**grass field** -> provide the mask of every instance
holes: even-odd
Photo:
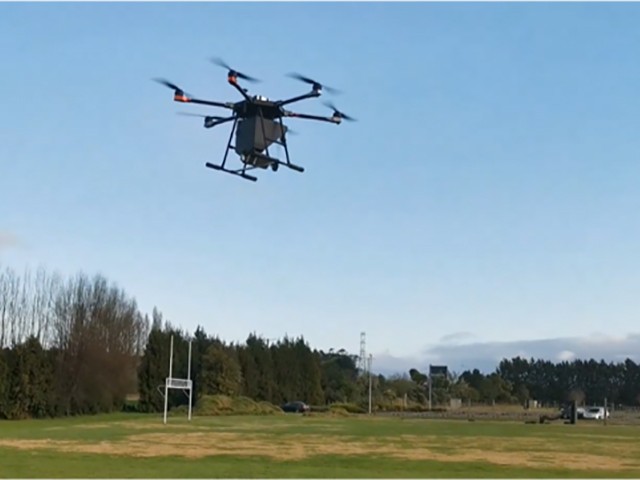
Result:
[[[582,424],[527,425],[522,422],[493,421],[429,420],[416,418],[336,417],[287,415],[257,416],[194,417],[190,424],[184,417],[170,417],[166,427],[158,415],[120,414],[68,419],[0,422],[0,477],[84,477],[150,478],[155,477],[262,477],[368,477],[582,477],[640,477],[640,426]]]

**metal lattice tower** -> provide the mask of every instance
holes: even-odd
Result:
[[[360,354],[358,360],[358,369],[361,373],[365,373],[367,369],[366,348],[366,332],[362,331],[360,335]]]

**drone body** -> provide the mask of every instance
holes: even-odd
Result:
[[[256,177],[245,172],[257,168],[265,169],[270,168],[275,172],[282,165],[299,172],[303,172],[304,168],[291,163],[286,138],[288,127],[284,125],[283,118],[298,118],[340,124],[343,119],[354,120],[336,109],[331,104],[327,104],[333,111],[333,115],[329,117],[297,113],[286,110],[283,106],[299,101],[320,96],[323,88],[321,84],[308,78],[295,74],[294,77],[312,85],[311,92],[284,100],[273,101],[258,95],[250,96],[247,90],[238,84],[238,78],[253,81],[257,80],[232,69],[219,59],[214,62],[228,69],[227,81],[240,92],[244,99],[237,102],[221,102],[205,100],[190,97],[179,87],[165,80],[156,80],[174,90],[174,101],[222,108],[232,111],[228,117],[197,115],[204,117],[204,128],[211,128],[229,122],[233,122],[231,131],[223,159],[220,164],[206,163],[206,167],[239,176],[248,180],[257,181]],[[227,168],[228,154],[232,150],[237,154],[242,164],[241,168],[233,169]],[[274,144],[283,146],[286,157],[283,161],[270,155],[268,147]],[[327,90],[333,89],[323,87]]]

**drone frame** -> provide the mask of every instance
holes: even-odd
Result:
[[[244,100],[239,102],[222,102],[202,99],[189,96],[179,87],[165,80],[156,80],[174,90],[174,101],[182,103],[190,103],[227,109],[234,111],[231,116],[221,118],[205,116],[204,127],[210,128],[233,121],[233,123],[221,164],[206,162],[205,167],[231,174],[255,182],[258,178],[246,172],[258,168],[266,169],[270,167],[275,173],[280,165],[302,173],[305,168],[291,163],[286,137],[288,129],[283,122],[283,117],[320,121],[337,124],[341,123],[342,119],[355,120],[340,112],[330,104],[334,111],[332,116],[321,116],[295,112],[284,109],[284,106],[304,100],[321,96],[323,86],[319,83],[304,77],[298,77],[312,85],[312,91],[283,100],[271,101],[259,96],[250,96],[247,89],[243,88],[238,82],[238,77],[250,80],[255,80],[228,67],[227,82],[241,94]],[[247,155],[237,150],[236,145],[232,145],[233,137],[237,130],[238,124],[241,119],[253,118],[259,119],[262,136],[265,144],[264,149],[256,150]],[[267,137],[265,127],[265,112],[269,120],[279,124],[280,137],[273,139]],[[236,169],[225,168],[230,150],[234,150],[238,155],[243,165]],[[272,144],[284,146],[285,156],[285,161],[270,156],[268,148]],[[249,114],[247,110],[254,110]]]

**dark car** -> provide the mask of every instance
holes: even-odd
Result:
[[[565,419],[570,419],[571,417],[571,405],[569,404],[562,408],[560,416],[560,418]],[[576,410],[576,415],[577,419],[584,419],[585,409],[582,407],[577,407]]]
[[[310,411],[310,407],[305,403],[301,401],[295,401],[293,402],[289,402],[281,406],[281,408],[284,412],[291,413],[302,413]]]

